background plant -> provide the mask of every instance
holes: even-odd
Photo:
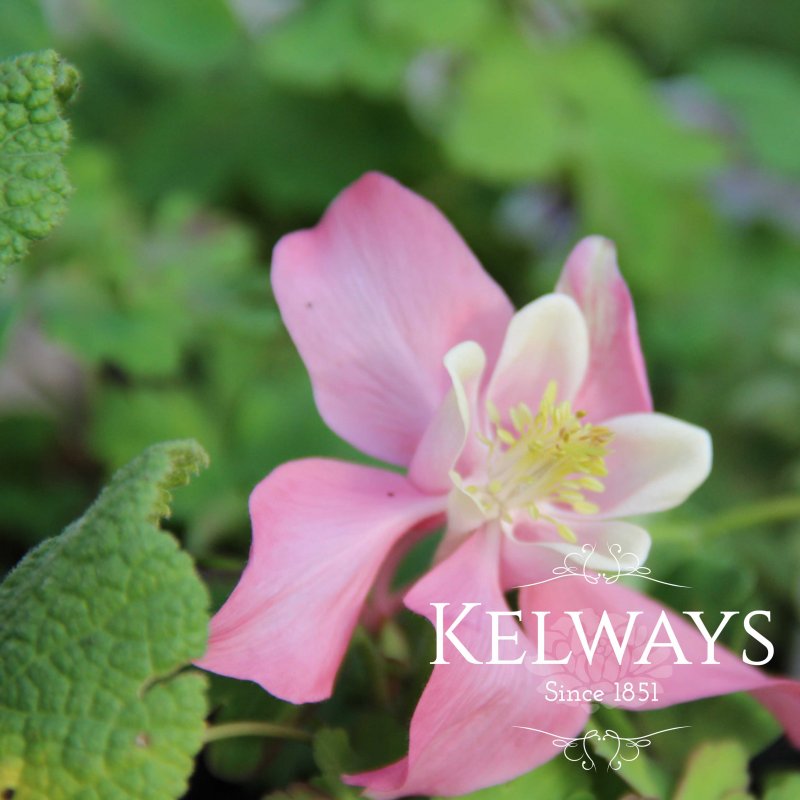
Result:
[[[328,433],[316,414],[305,374],[276,314],[268,287],[269,251],[283,232],[314,223],[335,193],[366,169],[383,169],[436,202],[518,304],[551,287],[564,256],[580,234],[599,232],[617,240],[623,270],[633,290],[657,408],[709,428],[715,440],[715,473],[688,506],[650,525],[656,541],[651,566],[661,577],[694,587],[663,599],[691,608],[770,608],[777,642],[776,670],[795,671],[800,565],[800,279],[800,55],[793,3],[607,0],[175,0],[3,0],[0,10],[0,59],[53,47],[81,72],[81,90],[68,109],[74,137],[65,165],[75,191],[60,229],[7,272],[0,297],[0,567],[9,570],[31,546],[78,518],[113,472],[155,442],[190,437],[203,443],[212,465],[174,497],[174,529],[219,603],[237,576],[249,544],[246,495],[267,470],[290,458],[316,454],[358,457]],[[427,629],[420,621],[405,616],[376,636],[358,636],[332,701],[307,710],[286,706],[249,685],[213,677],[208,700],[216,733],[198,761],[191,797],[354,796],[336,780],[340,770],[372,766],[403,754],[405,724],[425,678]],[[692,735],[665,738],[623,776],[584,776],[556,761],[505,790],[507,797],[619,797],[627,791],[692,800],[746,791],[745,764],[778,735],[770,722],[739,697],[653,714],[661,728],[673,713],[692,718]],[[776,778],[783,751],[774,749],[753,768],[764,779],[751,791],[790,798],[796,776]],[[44,180],[54,223],[69,193],[58,151]],[[8,263],[19,261],[30,237],[6,251],[3,225],[16,196],[5,188],[0,213],[0,252]],[[259,724],[247,738],[226,738],[242,720]],[[697,783],[708,772],[727,776],[724,787]],[[613,723],[652,729],[646,715]],[[4,187],[14,168],[0,158]],[[412,576],[427,554],[404,567]]]

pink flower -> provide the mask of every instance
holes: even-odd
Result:
[[[548,577],[565,556],[588,542],[597,549],[589,568],[614,569],[605,554],[614,543],[643,561],[650,543],[645,530],[619,518],[667,509],[680,503],[708,476],[711,460],[710,439],[702,429],[653,412],[631,299],[616,266],[613,245],[597,236],[583,240],[570,255],[556,290],[514,313],[509,301],[436,208],[387,177],[370,173],[342,192],[315,228],[281,239],[274,252],[273,287],[284,321],[309,371],[319,412],[337,434],[370,456],[406,469],[406,474],[326,459],[300,460],[279,467],[256,487],[251,498],[253,538],[250,560],[236,589],[212,621],[209,649],[199,665],[225,675],[256,681],[276,696],[297,703],[326,699],[371,587],[414,537],[446,521],[446,533],[434,567],[405,595],[406,606],[434,621],[433,602],[449,602],[453,618],[463,602],[480,602],[485,609],[506,609],[504,590]],[[569,736],[581,730],[589,714],[585,704],[547,703],[537,687],[545,675],[521,667],[473,665],[457,655],[435,668],[411,722],[409,756],[388,767],[349,778],[376,799],[418,794],[454,795],[508,780],[554,756],[550,740],[513,726],[531,726]],[[800,738],[800,700],[795,685],[770,679],[726,653],[721,666],[677,667],[673,675],[661,679],[663,704],[745,689],[753,691]],[[593,586],[573,577],[521,591],[526,627],[530,609],[589,608],[623,614],[639,607],[643,621],[661,610],[652,600],[620,586]],[[489,660],[488,616],[475,614],[462,622],[457,635],[479,661]],[[502,618],[500,631],[519,640],[505,643],[504,659],[536,648],[514,619]],[[693,649],[706,647],[699,634],[674,615]]]

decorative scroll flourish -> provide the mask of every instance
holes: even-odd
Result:
[[[565,555],[562,566],[558,566],[553,569],[553,577],[544,580],[521,585],[516,588],[525,588],[535,586],[570,577],[580,577],[590,584],[604,583],[608,585],[614,584],[624,577],[638,577],[667,586],[678,588],[691,588],[684,585],[663,581],[652,577],[650,568],[641,566],[641,561],[637,555],[631,552],[623,552],[622,546],[616,543],[607,545],[608,552],[615,565],[614,570],[596,570],[589,568],[588,564],[596,552],[596,546],[585,542],[579,551],[571,551]]]
[[[607,729],[602,733],[597,729],[591,729],[580,737],[566,737],[543,730],[525,726],[513,726],[521,729],[543,734],[550,737],[554,746],[562,750],[566,759],[574,763],[579,763],[584,771],[596,771],[596,764],[588,745],[593,740],[599,742],[612,741],[615,746],[614,753],[609,757],[607,770],[619,771],[625,763],[629,763],[636,760],[643,749],[650,746],[653,737],[668,732],[684,729],[691,726],[678,726],[635,737],[623,737],[612,729]]]

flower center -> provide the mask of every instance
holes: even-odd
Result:
[[[575,541],[575,536],[568,527],[540,509],[541,504],[560,506],[580,514],[592,514],[598,511],[597,505],[586,499],[586,492],[602,492],[605,488],[601,479],[607,475],[605,460],[613,434],[608,428],[582,422],[586,412],[572,410],[570,401],[556,402],[557,386],[555,381],[550,381],[535,415],[525,402],[514,406],[508,412],[510,427],[505,426],[497,408],[489,401],[486,406],[491,428],[489,436],[479,435],[480,440],[487,448],[484,480],[467,484],[459,474],[453,473],[452,478],[457,487],[471,496],[486,518],[512,522],[511,511],[526,510],[533,520],[544,519],[554,524],[561,535],[569,541]]]

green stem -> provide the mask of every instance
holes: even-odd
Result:
[[[383,707],[388,707],[390,703],[390,694],[385,661],[368,632],[360,624],[354,633],[353,640],[354,644],[359,647],[364,655],[376,702]]]
[[[706,536],[714,536],[727,533],[761,524],[796,519],[800,519],[800,496],[785,496],[770,499],[762,502],[740,507],[716,516],[701,524],[702,533]]]
[[[241,559],[209,554],[202,555],[202,554],[195,557],[196,562],[204,569],[217,570],[222,572],[241,573],[247,563]]]
[[[307,741],[311,739],[311,735],[304,731],[289,727],[267,722],[246,721],[223,723],[207,728],[204,735],[204,742],[208,743],[225,739],[250,736],[271,737]]]

